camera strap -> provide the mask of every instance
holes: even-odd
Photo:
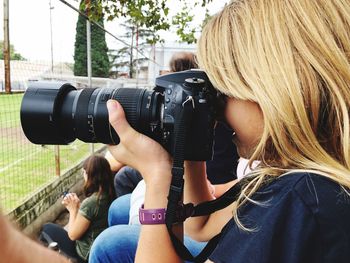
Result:
[[[192,204],[183,205],[184,175],[184,166],[185,150],[187,130],[192,120],[194,112],[194,102],[192,97],[188,97],[184,103],[180,113],[179,120],[175,126],[175,148],[173,157],[172,178],[169,191],[167,208],[165,221],[171,240],[176,251],[179,256],[186,261],[199,262],[204,262],[216,247],[222,233],[222,232],[213,237],[199,254],[195,258],[186,247],[181,240],[176,237],[172,230],[173,224],[178,221],[179,214],[182,220],[183,221],[189,217],[208,215],[218,210],[225,208],[236,200],[240,192],[243,182],[238,183],[230,189],[218,199],[202,203],[195,206]],[[182,210],[179,212],[179,208]]]

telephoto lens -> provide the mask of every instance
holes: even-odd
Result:
[[[106,144],[119,144],[119,137],[109,123],[106,102],[110,99],[115,99],[121,104],[125,112],[127,120],[134,129],[155,139],[160,136],[159,131],[162,125],[164,98],[163,94],[152,90],[136,88],[87,88],[78,90],[73,86],[67,83],[42,81],[38,82],[33,82],[26,91],[22,100],[20,115],[22,128],[26,136],[32,143],[39,144],[68,144],[72,142],[76,139],[86,142],[98,142]]]

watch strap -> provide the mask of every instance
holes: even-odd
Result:
[[[155,209],[144,209],[144,205],[142,205],[139,210],[139,220],[141,224],[146,225],[161,224],[165,224],[165,220],[166,210],[165,208]]]
[[[165,208],[155,209],[144,209],[144,205],[143,203],[139,210],[139,219],[140,223],[144,225],[155,224],[165,224],[166,213],[166,209]],[[173,223],[178,223],[183,222],[189,217],[193,215],[194,211],[194,205],[191,203],[189,203],[185,205],[181,205],[177,208],[176,215],[176,221]]]

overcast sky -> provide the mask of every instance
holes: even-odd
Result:
[[[45,60],[49,61],[51,57],[50,17],[50,11],[49,4],[50,0],[10,0],[9,9],[10,7],[10,41],[15,47],[16,51],[29,60]],[[58,0],[51,0],[52,6],[52,24],[54,61],[62,61],[73,62],[76,23],[78,16],[76,12],[68,7]],[[211,13],[219,11],[227,1],[223,0],[214,0],[208,7]],[[105,25],[106,29],[115,35],[120,36],[121,29],[116,22],[110,22]],[[178,0],[169,1],[172,12],[176,12],[179,7]],[[117,41],[107,36],[107,43],[109,48],[117,47]],[[200,23],[204,16],[204,11],[201,10],[196,13],[195,22]],[[164,34],[167,40],[176,41],[174,34],[166,33]],[[1,36],[0,39],[3,39],[3,20],[0,19]],[[74,0],[68,0],[68,2],[76,7],[78,6],[78,2]],[[1,14],[3,14],[3,3],[0,7]]]

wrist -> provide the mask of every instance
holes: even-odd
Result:
[[[69,214],[70,217],[75,218],[78,212],[78,210],[76,209],[70,209],[72,210],[68,210]]]
[[[145,208],[149,209],[150,208],[165,208],[167,204],[167,198],[169,191],[171,180],[171,172],[169,171],[166,171],[162,172],[156,172],[146,177],[149,178],[146,182],[146,190],[144,204]]]
[[[146,188],[145,198],[144,202],[144,206],[146,209],[157,208],[166,208],[167,204],[167,198],[169,190],[170,184],[166,187],[162,187],[150,185],[147,185]]]

